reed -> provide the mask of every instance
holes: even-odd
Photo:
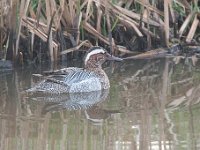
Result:
[[[33,59],[42,55],[46,55],[50,61],[57,61],[60,57],[60,55],[65,55],[80,50],[85,50],[94,45],[100,45],[109,48],[113,53],[121,55],[129,55],[138,51],[151,50],[151,49],[164,46],[169,47],[172,43],[171,39],[176,38],[183,39],[183,42],[190,43],[195,39],[194,37],[198,34],[199,22],[199,14],[198,1],[196,0],[191,1],[183,0],[125,0],[50,0],[32,0],[34,1],[26,0],[2,0],[0,3],[0,49],[2,58],[13,60],[22,55],[29,55],[28,59]],[[178,37],[175,36],[172,31],[175,25],[178,30]],[[20,42],[23,39],[30,41],[26,43]],[[141,42],[142,39],[147,42]],[[42,47],[40,43],[44,43]],[[39,46],[41,50],[37,50]]]

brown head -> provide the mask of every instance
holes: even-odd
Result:
[[[97,46],[90,48],[90,50],[86,53],[84,61],[85,68],[87,69],[102,68],[102,64],[107,60],[123,61],[122,60],[122,59],[109,54],[104,48]]]

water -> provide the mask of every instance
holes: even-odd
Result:
[[[200,149],[200,103],[200,76],[198,62],[195,67],[191,59],[184,59],[179,62],[174,59],[167,59],[141,60],[132,60],[110,65],[105,67],[110,79],[111,87],[109,91],[91,93],[87,95],[66,95],[66,97],[51,97],[42,99],[27,98],[22,94],[24,90],[30,88],[34,83],[34,78],[30,75],[33,73],[39,73],[43,70],[48,70],[52,67],[16,70],[11,73],[0,74],[0,150],[98,150],[179,150],[195,150]]]

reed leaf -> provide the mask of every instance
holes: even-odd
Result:
[[[183,33],[189,24],[194,15],[194,14],[193,10],[186,18],[181,27],[180,28],[179,33],[179,37],[181,37]]]
[[[188,34],[186,38],[186,42],[190,43],[192,40],[194,36],[199,23],[199,18],[198,20],[197,15],[196,13],[192,24],[192,25]]]
[[[136,13],[133,12],[121,7],[115,5],[116,9],[117,9],[121,12],[118,13],[122,13],[131,18],[139,21],[140,19],[140,15]],[[143,20],[146,24],[148,21],[149,24],[157,27],[160,26],[158,25],[160,24],[146,16],[143,16]]]

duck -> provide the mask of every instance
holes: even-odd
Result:
[[[45,97],[35,98],[30,98],[28,99],[38,103],[42,102],[46,102],[44,103],[41,104],[45,104],[43,108],[42,106],[42,110],[43,114],[45,114],[49,112],[53,112],[65,110],[71,111],[78,110],[87,110],[107,100],[107,97],[109,93],[109,89],[105,90],[103,90],[90,92],[80,93],[70,93],[66,95],[67,94],[62,94],[52,97]],[[55,93],[54,95],[56,95]],[[63,95],[65,96],[62,96]]]
[[[48,72],[48,75],[38,75],[43,78],[43,80],[30,89],[26,90],[27,93],[44,94],[58,94],[75,93],[90,92],[108,89],[110,88],[110,83],[107,75],[103,69],[102,70],[102,65],[105,61],[110,60],[118,61],[122,61],[123,59],[110,54],[107,50],[99,46],[96,46],[92,47],[86,52],[83,63],[84,63],[84,67],[83,68],[73,67],[64,68],[59,70],[51,71],[53,72]]]

